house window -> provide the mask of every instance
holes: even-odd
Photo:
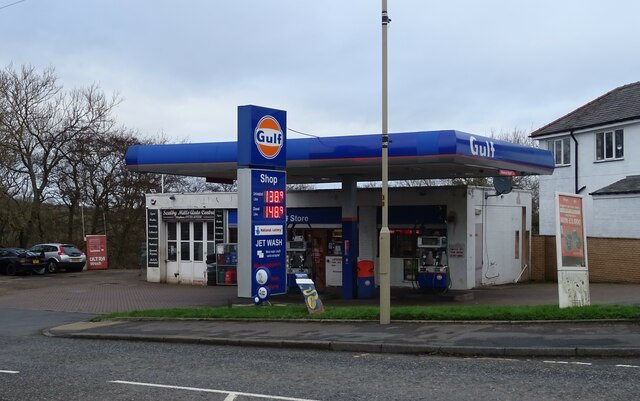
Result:
[[[570,160],[570,138],[568,137],[558,139],[550,140],[548,143],[548,149],[554,154],[555,166],[569,165],[571,161]]]
[[[596,133],[596,161],[622,159],[624,156],[624,140],[623,129],[613,131]]]

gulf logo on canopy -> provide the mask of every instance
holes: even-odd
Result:
[[[267,115],[262,118],[257,124],[254,135],[254,141],[259,151],[264,158],[269,159],[275,158],[280,152],[283,146],[283,140],[284,136],[282,131],[278,122],[274,117]]]

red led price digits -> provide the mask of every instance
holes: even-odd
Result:
[[[279,219],[283,217],[284,215],[284,206],[274,206],[266,205],[268,206],[264,206],[264,218],[267,219]],[[281,191],[275,191],[278,192],[283,192]]]
[[[278,204],[283,202],[284,200],[284,191],[278,190],[265,190],[264,193],[264,203],[271,204]]]

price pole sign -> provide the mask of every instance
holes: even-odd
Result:
[[[239,106],[238,111],[238,264],[238,297],[252,298],[256,304],[264,303],[271,295],[286,294],[286,170],[286,112],[257,106]]]
[[[281,171],[257,170],[253,169],[251,173],[252,192],[251,201],[251,225],[252,229],[251,242],[252,246],[251,259],[251,269],[255,278],[257,271],[266,270],[268,273],[268,280],[263,282],[257,278],[252,281],[252,296],[258,295],[257,303],[264,301],[266,296],[286,293],[286,206],[285,202],[286,192],[286,173]]]

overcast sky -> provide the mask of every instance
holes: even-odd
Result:
[[[69,89],[97,83],[107,93],[117,92],[123,100],[116,112],[119,122],[150,137],[162,133],[173,141],[201,142],[235,140],[237,105],[254,104],[287,110],[289,128],[319,136],[379,133],[381,129],[381,5],[379,0],[208,0],[27,0],[0,10],[0,65],[55,67],[60,83]],[[389,0],[389,131],[394,132],[452,129],[483,135],[518,129],[531,132],[616,87],[640,80],[639,0],[501,0],[466,1]],[[1,8],[18,0],[0,0]]]

